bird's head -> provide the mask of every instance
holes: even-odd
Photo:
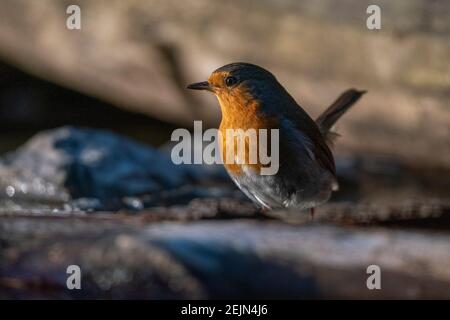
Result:
[[[274,99],[278,99],[286,92],[278,82],[274,75],[265,69],[253,64],[239,62],[225,65],[212,72],[207,81],[200,82],[191,84],[186,87],[189,89],[210,91],[215,94],[219,101],[223,113],[238,112],[248,109],[249,105],[273,105]]]

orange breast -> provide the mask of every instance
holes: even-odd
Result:
[[[222,111],[222,121],[219,128],[220,136],[219,143],[221,147],[221,154],[223,162],[227,170],[234,174],[238,175],[242,174],[243,166],[248,166],[258,171],[264,165],[261,164],[258,150],[262,143],[266,143],[267,147],[267,151],[269,154],[271,149],[270,140],[270,129],[274,129],[278,128],[278,121],[276,117],[264,117],[259,114],[259,104],[257,100],[253,100],[247,93],[237,91],[232,95],[218,96]],[[259,129],[267,129],[267,141],[260,141]],[[236,160],[239,158],[244,164],[230,163],[230,160]],[[233,137],[229,129],[233,130],[238,135]],[[243,130],[244,135],[239,136],[238,129]],[[253,151],[253,156],[251,157]]]

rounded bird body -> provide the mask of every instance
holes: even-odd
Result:
[[[313,208],[327,201],[331,195],[338,187],[333,156],[328,145],[334,134],[329,130],[335,122],[364,92],[351,89],[345,92],[314,122],[270,72],[256,65],[245,63],[232,63],[215,70],[207,81],[191,84],[188,88],[213,92],[218,99],[222,114],[222,120],[219,128],[223,162],[231,178],[248,197],[263,209],[291,208],[306,209]],[[277,128],[279,137],[277,148],[271,145],[271,141],[261,141],[261,137],[257,134],[254,142],[251,138],[245,135],[243,160],[235,140],[229,140],[226,132],[239,130],[246,132],[253,129],[257,132],[262,129],[269,131]],[[261,168],[265,166],[261,160],[258,152],[256,162],[251,162],[249,157],[255,141],[257,147],[266,142],[271,154],[276,149],[278,153],[279,166],[277,171],[270,175],[261,174]],[[240,157],[239,161],[228,162],[226,156],[230,149],[235,161]]]

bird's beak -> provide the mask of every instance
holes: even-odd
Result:
[[[202,81],[204,82],[193,83],[187,86],[188,89],[199,90],[205,90],[213,92],[212,88],[208,82],[209,81]]]

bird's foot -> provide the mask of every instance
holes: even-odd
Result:
[[[256,211],[256,217],[259,219],[265,220],[270,219],[275,219],[267,214],[269,213],[270,209],[264,207],[262,208],[258,208]]]
[[[313,207],[311,208],[310,209],[310,220],[313,221],[314,220],[315,208]]]

